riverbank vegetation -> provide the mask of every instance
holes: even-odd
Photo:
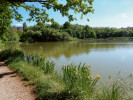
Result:
[[[68,22],[66,22],[62,25],[59,25],[57,22],[50,25],[46,24],[45,26],[43,23],[39,23],[36,25],[29,27],[25,27],[25,30],[23,34],[21,35],[20,40],[20,41],[25,42],[27,41],[32,42],[37,42],[54,41],[59,41],[81,39],[112,39],[116,38],[115,39],[119,37],[119,38],[123,37],[121,38],[133,37],[133,30],[123,29],[112,28],[106,27],[97,27],[93,28],[87,25],[86,26],[80,25],[73,25]]]
[[[80,64],[76,66],[72,64],[68,65],[64,65],[63,64],[62,69],[60,74],[56,69],[54,61],[49,60],[44,57],[37,54],[25,55],[23,51],[15,49],[6,49],[0,52],[0,60],[4,60],[12,70],[14,70],[25,80],[25,84],[29,85],[33,85],[35,86],[35,90],[34,90],[37,94],[37,98],[40,100],[69,100],[67,99],[73,100],[77,99],[78,100],[91,100],[89,99],[98,100],[127,100],[132,99],[130,92],[131,93],[132,93],[130,88],[131,84],[127,84],[124,80],[124,83],[121,78],[118,79],[109,85],[107,86],[101,85],[101,83],[99,83],[100,75],[98,75],[94,77],[92,72],[90,70],[90,66],[88,65]]]
[[[29,42],[39,42],[56,41],[68,41],[82,39],[116,39],[121,38],[125,39],[129,38],[129,39],[133,37],[133,30],[127,29],[110,28],[108,27],[93,27],[93,28],[87,25],[86,26],[80,25],[73,25],[68,22],[66,22],[62,25],[60,25],[56,22],[52,24],[46,24],[39,22],[38,21],[37,25],[27,27],[26,23],[24,23],[23,28],[24,31],[22,32],[18,30],[16,31],[12,29],[11,28],[6,36],[5,34],[4,41],[12,41]]]

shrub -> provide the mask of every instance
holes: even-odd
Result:
[[[12,29],[11,28],[6,36],[8,41],[19,41],[19,36],[18,32]]]
[[[0,52],[0,60],[6,60],[7,63],[11,63],[13,61],[17,59],[21,59],[22,60],[24,56],[24,55],[23,51],[15,49],[15,50],[10,49],[6,49]]]

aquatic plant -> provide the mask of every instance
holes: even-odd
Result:
[[[48,74],[53,73],[55,68],[55,64],[54,61],[47,60],[46,58],[41,56],[38,54],[30,54],[32,55],[25,56],[24,59],[27,63],[32,64],[35,66],[37,66],[42,69],[44,73]]]
[[[76,91],[75,92],[79,93],[80,96],[85,99],[89,98],[93,98],[93,97],[95,90],[96,84],[98,81],[100,77],[100,75],[97,75],[94,79],[93,77],[93,73],[90,72],[90,68],[89,65],[81,64],[80,64],[76,66],[72,64],[71,64],[67,66],[63,65],[62,72],[63,70],[63,79],[66,85],[70,92],[72,91]]]

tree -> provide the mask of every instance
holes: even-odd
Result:
[[[51,27],[57,29],[61,28],[60,27],[60,25],[56,22],[55,22],[51,24]]]
[[[68,29],[70,27],[70,23],[69,22],[65,22],[63,25],[63,29]]]
[[[86,39],[84,38],[96,38],[96,34],[95,33],[90,26],[86,25],[83,30],[82,37],[82,38]]]
[[[9,8],[9,5],[5,2],[1,2],[0,0],[0,39],[3,40],[7,40],[6,34],[7,35],[10,28],[11,23],[12,23],[11,19],[13,18],[13,13],[12,15],[13,11]]]
[[[27,26],[25,21],[23,24],[23,31],[26,31]]]
[[[63,16],[67,16],[70,22],[77,19],[72,16],[69,11],[72,10],[76,13],[80,13],[81,14],[81,18],[83,18],[83,15],[87,15],[90,12],[94,13],[93,5],[94,4],[92,4],[94,0],[66,0],[66,2],[65,4],[61,3],[57,0],[0,0],[0,32],[0,38],[3,39],[3,33],[4,35],[7,31],[12,21],[10,20],[13,18],[14,18],[18,21],[22,21],[23,16],[20,14],[18,9],[19,7],[23,7],[26,11],[29,11],[30,18],[26,20],[30,21],[32,20],[38,22],[40,21],[45,22],[54,22],[54,20],[49,18],[49,14],[45,11],[48,11],[45,9],[53,9],[56,13],[56,11],[60,11],[61,15]],[[40,9],[38,8],[33,5],[31,6],[26,3],[27,2],[39,2],[44,9]]]

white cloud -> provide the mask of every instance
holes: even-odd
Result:
[[[22,26],[22,24],[15,24],[15,26]]]
[[[128,21],[130,22],[126,22],[124,25],[123,23],[123,27],[133,27],[133,21]]]
[[[121,16],[123,18],[128,18],[128,15],[126,13],[122,13]]]
[[[47,24],[51,25],[52,23],[51,22],[47,22]]]

